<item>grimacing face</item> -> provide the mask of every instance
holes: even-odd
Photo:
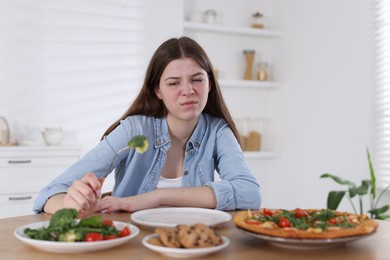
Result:
[[[168,117],[186,121],[191,120],[196,120],[202,112],[207,102],[208,94],[210,89],[208,76],[206,71],[197,63],[192,58],[182,58],[171,61],[166,67],[162,74],[158,88],[156,90],[157,97],[163,101],[168,111]]]

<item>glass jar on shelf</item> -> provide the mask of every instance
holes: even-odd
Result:
[[[270,71],[269,70],[269,66],[267,62],[259,62],[257,63],[256,74],[256,79],[260,81],[265,81],[269,80],[269,75]]]
[[[217,16],[218,16],[216,11],[213,9],[209,9],[204,12],[204,22],[206,23],[213,24],[217,23]]]
[[[264,27],[264,18],[263,14],[260,13],[260,12],[256,12],[252,14],[252,20],[251,27],[254,28],[260,29],[264,29],[265,25]]]
[[[247,145],[248,151],[258,151],[262,150],[262,122],[261,118],[249,118],[248,121],[248,130]]]
[[[240,137],[241,141],[241,145],[242,151],[261,151],[262,149],[262,141],[263,137],[262,133],[263,129],[263,123],[264,123],[262,118],[236,118],[235,120]]]

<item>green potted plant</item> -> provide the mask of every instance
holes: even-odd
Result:
[[[390,209],[390,205],[385,205],[378,208],[378,203],[381,198],[384,194],[390,187],[390,185],[388,186],[377,196],[376,181],[375,172],[371,160],[369,149],[367,149],[367,156],[369,165],[370,173],[370,179],[362,180],[361,185],[359,186],[355,185],[355,183],[337,176],[327,173],[322,174],[319,178],[330,178],[339,184],[347,186],[347,190],[334,191],[330,191],[328,195],[327,202],[327,208],[334,210],[338,209],[337,208],[345,195],[350,202],[355,213],[358,214],[364,214],[363,205],[363,196],[369,196],[370,209],[367,211],[370,215],[371,218],[384,220],[385,219],[390,218],[390,215],[385,214]],[[358,212],[352,199],[355,197],[359,198],[358,199],[359,205],[359,213]]]

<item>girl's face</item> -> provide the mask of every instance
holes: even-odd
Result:
[[[172,60],[167,66],[161,76],[158,88],[156,90],[157,97],[163,101],[168,111],[168,117],[172,117],[171,119],[186,121],[197,120],[204,108],[207,102],[209,90],[210,90],[207,72],[192,59],[190,58],[181,58],[183,59]]]

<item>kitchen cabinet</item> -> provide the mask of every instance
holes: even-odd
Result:
[[[258,29],[241,26],[235,26],[219,24],[211,24],[199,22],[183,21],[183,34],[198,40],[205,49],[208,54],[217,58],[218,54],[225,57],[220,60],[220,64],[229,63],[240,63],[239,59],[235,62],[234,58],[238,58],[237,54],[227,55],[227,47],[230,42],[229,39],[219,39],[217,40],[224,43],[224,52],[221,52],[220,49],[214,48],[210,48],[207,44],[213,40],[206,41],[205,38],[209,37],[210,39],[217,34],[237,37],[244,39],[240,42],[242,50],[246,49],[246,40],[244,37],[256,38],[251,41],[260,41],[263,39],[276,39],[282,36],[281,32],[265,29]],[[219,79],[219,83],[223,91],[229,89],[242,90],[240,94],[244,100],[246,95],[254,95],[248,91],[258,91],[271,90],[279,88],[283,85],[274,79],[266,81],[252,80],[245,80],[233,73],[228,73],[229,75]],[[271,158],[277,156],[277,153],[267,150],[262,150],[258,152],[252,152],[244,151],[245,155],[248,159]],[[210,53],[210,50],[215,50],[214,53]],[[273,120],[271,119],[267,119],[268,122]],[[256,95],[261,95],[261,93],[257,93]],[[247,94],[244,90],[248,90]],[[265,117],[263,115],[258,117]],[[231,43],[233,45],[236,43]]]
[[[0,214],[0,218],[29,214],[32,214],[32,208],[35,200],[40,190],[72,164],[80,158],[80,149],[74,147],[52,146],[44,146],[40,147],[30,146],[11,146],[9,147],[0,147],[0,177],[2,181],[0,183],[0,203],[1,209]]]

